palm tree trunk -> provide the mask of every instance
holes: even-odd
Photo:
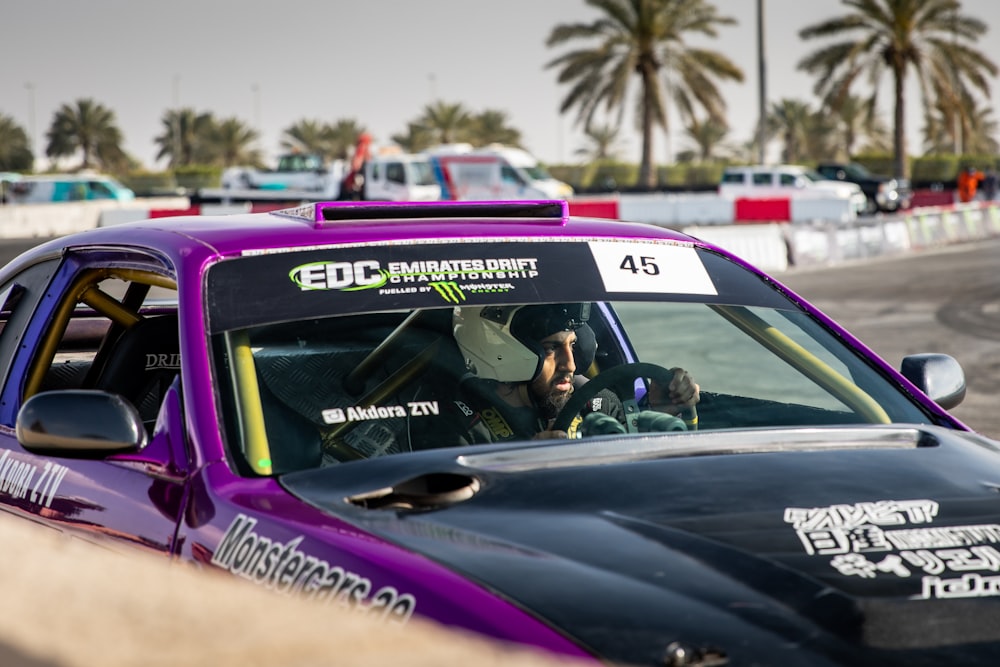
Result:
[[[906,178],[908,175],[907,162],[908,164],[905,127],[905,69],[897,64],[894,68],[895,99],[894,136],[894,177],[899,178]]]
[[[645,188],[652,190],[656,185],[655,173],[653,169],[653,159],[652,155],[653,143],[653,105],[651,97],[656,86],[655,71],[650,72],[648,68],[644,68],[642,76],[643,91],[642,96],[642,148],[639,181]]]

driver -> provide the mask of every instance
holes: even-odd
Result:
[[[542,439],[576,437],[579,425],[589,413],[600,413],[624,424],[625,412],[621,400],[610,390],[600,390],[585,406],[566,431],[552,430],[552,424],[576,387],[588,380],[581,373],[592,365],[597,349],[596,337],[589,324],[590,303],[515,306],[457,307],[453,314],[453,332],[469,372],[463,380],[459,398],[445,407],[454,419],[448,420],[456,429],[457,444],[487,443],[519,439]],[[650,384],[648,408],[674,415],[693,406],[699,401],[699,387],[684,369],[673,369],[674,377],[666,388]]]

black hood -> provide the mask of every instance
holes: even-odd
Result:
[[[691,651],[729,658],[720,664],[996,665],[1000,654],[1000,445],[972,434],[930,427],[874,427],[855,428],[723,431],[622,439],[597,438],[567,443],[439,450],[350,464],[284,477],[282,482],[294,494],[373,533],[443,563],[546,620],[599,655],[617,662],[660,665],[667,646],[679,641]]]

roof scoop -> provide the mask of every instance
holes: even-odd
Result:
[[[359,507],[372,510],[431,510],[460,503],[474,496],[480,489],[480,482],[474,476],[450,473],[429,473],[405,481],[395,485],[347,497],[346,501]]]
[[[499,219],[536,224],[565,225],[569,216],[568,204],[562,200],[480,202],[474,201],[404,202],[359,203],[355,202],[325,202],[315,204],[315,222],[339,222],[356,223],[363,220],[393,220],[410,221],[415,218],[441,220],[454,219],[466,224],[477,218],[483,218],[494,222]]]

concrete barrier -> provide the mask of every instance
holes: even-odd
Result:
[[[685,227],[680,231],[718,246],[738,256],[757,267],[768,272],[780,272],[788,269],[790,249],[785,234],[786,225],[773,223],[749,225]]]
[[[722,198],[713,193],[696,193],[682,194],[650,193],[642,194],[621,195],[619,206],[620,219],[663,226],[674,226],[704,224],[732,224],[734,220],[734,208],[732,200]]]
[[[169,209],[181,209],[189,206],[189,200],[183,196],[169,198],[139,199],[127,202],[99,200],[65,203],[37,204],[10,204],[0,205],[0,238],[15,239],[47,238],[60,236],[99,227],[104,219],[116,223],[147,218],[150,211],[154,206]]]

